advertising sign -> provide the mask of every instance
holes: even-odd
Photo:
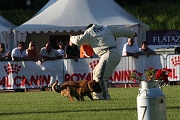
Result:
[[[147,31],[147,34],[146,39],[149,45],[171,45],[175,46],[180,45],[180,30],[167,30],[165,31]]]

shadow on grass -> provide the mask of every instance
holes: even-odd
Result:
[[[98,111],[96,112],[101,111],[120,111],[124,110],[127,111],[125,110],[129,111],[133,111],[138,109],[136,108],[121,108],[117,109],[98,109],[84,110],[69,110],[65,111],[67,110],[57,111],[39,111],[25,112],[19,112],[5,113],[0,113],[0,116],[4,115],[2,116],[11,115],[26,114],[45,114],[48,113],[46,114],[53,113],[69,113],[84,112],[91,112],[92,111],[93,112]]]
[[[136,108],[120,108],[118,109],[98,109],[84,110],[70,110],[64,111],[66,110],[62,111],[46,111],[42,112],[44,111],[40,111],[26,112],[19,112],[5,113],[0,113],[0,116],[12,115],[25,114],[40,114],[38,113],[42,114],[46,114],[47,112],[47,114],[52,113],[68,113],[69,111],[69,113],[84,112],[91,112],[92,111],[93,112],[98,111],[96,112],[101,111],[124,111],[122,110],[127,111],[125,110],[129,111],[133,111],[138,109]],[[166,107],[166,109],[180,109],[180,106],[174,106],[172,107]]]
[[[166,109],[180,109],[180,106],[173,106],[171,107],[166,107]]]

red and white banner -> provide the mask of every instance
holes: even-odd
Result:
[[[93,74],[92,74],[94,67],[98,64],[99,60],[99,58],[92,58],[88,59],[79,59],[77,63],[72,59],[66,59],[50,61],[47,61],[41,64],[37,62],[29,61],[16,62],[10,61],[6,61],[0,62],[0,89],[8,89],[31,88],[37,88],[41,86],[48,86],[52,84],[56,80],[58,80],[60,84],[61,84],[66,81],[76,81],[84,79],[91,80],[93,79]],[[180,55],[169,55],[165,56],[161,55],[152,55],[148,57],[146,56],[141,56],[137,59],[130,57],[122,57],[120,62],[119,64],[115,69],[115,70],[109,80],[113,83],[134,83],[134,82],[138,83],[140,81],[132,81],[128,79],[130,79],[130,75],[133,70],[136,70],[144,74],[144,70],[149,68],[150,67],[154,67],[152,68],[159,69],[165,67],[172,69],[172,72],[168,79],[171,81],[179,81],[180,73],[180,66],[179,68],[180,62]]]

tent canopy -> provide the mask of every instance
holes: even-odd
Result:
[[[54,33],[55,32],[68,32],[72,31],[72,30],[76,32],[80,30],[80,31],[84,31],[87,26],[88,25],[94,23],[92,24],[105,25],[114,25],[122,27],[133,26],[139,25],[143,28],[145,29],[149,29],[149,26],[143,23],[137,19],[120,6],[113,0],[50,0],[33,18],[16,28],[14,30],[21,33],[27,33],[25,32],[31,33],[35,32],[38,33],[43,32],[45,33],[50,32]]]
[[[3,32],[8,32],[9,33],[13,31],[11,31],[15,26],[16,28],[16,26],[3,17],[0,15],[0,31]]]
[[[12,45],[14,40],[13,39],[13,31],[12,31],[15,26],[16,28],[16,26],[0,15],[0,42],[5,44],[6,45],[6,49],[7,47],[10,51],[12,49]]]

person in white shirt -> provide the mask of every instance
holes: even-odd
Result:
[[[58,45],[59,49],[56,50],[64,57],[65,52],[64,51],[64,46],[63,42],[59,42]]]
[[[18,47],[14,48],[12,51],[11,56],[13,61],[27,61],[28,59],[28,55],[26,53],[26,49],[25,51],[26,45],[25,47],[25,42],[19,42]]]
[[[128,38],[128,40],[126,44],[124,44],[122,54],[122,56],[131,56],[135,58],[139,58],[138,57],[141,53],[138,46],[134,43],[134,38]]]
[[[53,49],[51,43],[49,42],[47,42],[45,46],[46,47],[41,48],[40,54],[41,54],[43,61],[52,60],[62,59],[63,57],[57,50]]]
[[[96,54],[100,57],[99,62],[96,66],[93,71],[93,80],[97,81],[100,85],[102,89],[102,92],[98,93],[94,92],[93,95],[93,99],[102,100],[110,100],[110,96],[108,92],[107,83],[115,68],[119,63],[120,61],[121,56],[117,48],[116,49],[117,44],[115,40],[115,37],[122,37],[120,36],[129,37],[133,37],[137,34],[131,30],[125,29],[120,29],[116,27],[112,26],[99,26],[95,24],[90,24],[86,29],[86,30],[83,34],[75,36],[72,36],[70,37],[70,41],[76,45],[82,45],[89,44],[92,48],[95,53]]]
[[[138,58],[141,53],[140,52],[139,48],[134,42],[134,38],[128,38],[128,40],[126,44],[124,44],[122,54],[122,56],[131,56],[135,58]],[[132,85],[130,84],[128,84],[131,89],[132,87]],[[125,88],[127,88],[127,84],[125,84]]]

